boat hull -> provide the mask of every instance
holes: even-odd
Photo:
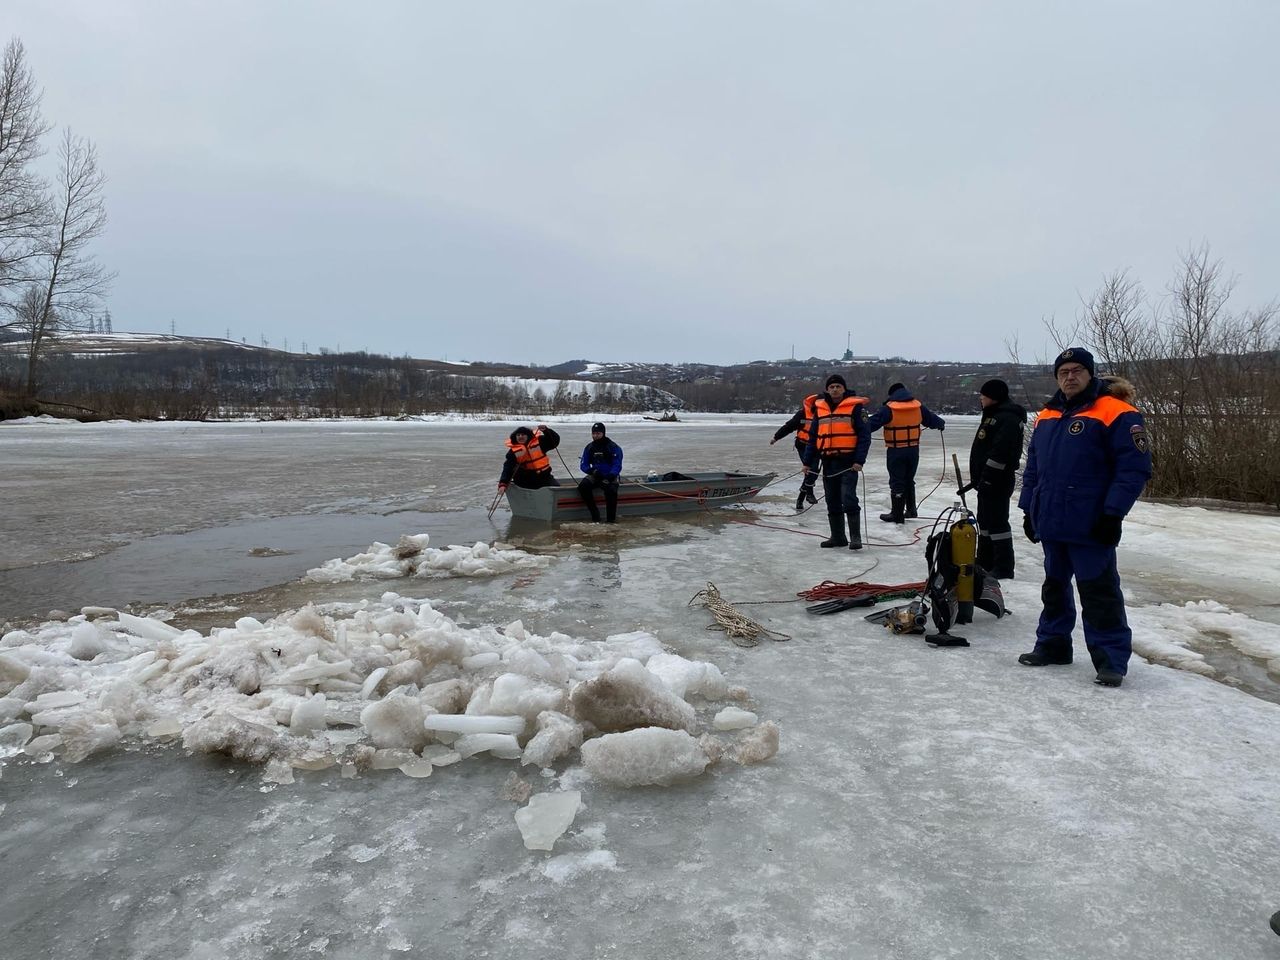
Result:
[[[622,477],[619,485],[618,518],[703,510],[751,499],[765,486],[775,478],[775,474],[750,474],[726,472],[689,473],[679,480],[649,480],[639,477]],[[505,493],[513,516],[549,522],[588,519],[590,514],[573,481],[562,481],[562,486],[527,489],[511,485]],[[598,489],[593,492],[601,515],[606,514],[603,493]]]

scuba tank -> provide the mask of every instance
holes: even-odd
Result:
[[[973,619],[975,592],[975,568],[978,533],[973,517],[966,512],[964,516],[950,528],[950,558],[957,570],[954,589],[957,603],[956,623],[960,624],[971,623]]]

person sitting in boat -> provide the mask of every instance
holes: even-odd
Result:
[[[551,465],[547,453],[559,445],[560,439],[559,434],[545,425],[539,425],[535,430],[522,426],[511,433],[506,445],[508,449],[498,486],[500,491],[505,491],[510,483],[522,488],[536,489],[548,486],[558,486],[559,482],[552,474]]]
[[[584,474],[578,485],[578,491],[589,511],[594,522],[601,522],[600,512],[595,501],[595,489],[602,489],[605,498],[607,523],[616,522],[619,477],[623,461],[623,450],[617,443],[607,438],[605,425],[599,421],[591,426],[592,441],[584,447],[579,468]]]

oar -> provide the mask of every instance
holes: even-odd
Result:
[[[495,511],[499,501],[504,492],[503,488],[499,488],[489,509],[487,515],[487,519],[491,519]]]

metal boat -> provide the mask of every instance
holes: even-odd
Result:
[[[773,480],[777,474],[750,474],[730,472],[682,473],[671,472],[655,477],[620,477],[617,518],[708,509],[751,499]],[[505,494],[514,517],[546,521],[581,520],[589,517],[589,511],[578,493],[575,481],[561,480],[562,485],[528,489],[510,485]],[[597,489],[594,498],[603,517],[605,511],[603,493]]]

